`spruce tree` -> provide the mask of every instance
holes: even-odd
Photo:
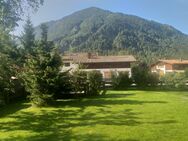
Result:
[[[22,77],[25,83],[26,90],[30,93],[30,99],[33,105],[38,106],[44,106],[50,103],[53,99],[53,97],[57,89],[59,80],[60,78],[60,74],[61,58],[59,54],[56,50],[54,45],[53,42],[51,42],[47,41],[47,34],[43,34],[44,32],[46,33],[46,31],[44,31],[44,28],[41,28],[42,32],[41,39],[42,40],[37,43],[36,48],[34,55],[30,55],[26,62],[24,72],[22,73]]]
[[[47,43],[48,33],[48,28],[46,24],[42,24],[40,25],[41,31],[41,40],[44,44]]]
[[[35,37],[34,28],[29,16],[28,17],[26,21],[26,24],[24,26],[24,32],[22,33],[21,42],[26,53],[30,53],[30,55],[33,51],[33,49],[35,45]]]

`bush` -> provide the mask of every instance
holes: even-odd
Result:
[[[148,80],[147,81],[149,86],[154,87],[158,86],[159,82],[160,82],[159,79],[159,75],[156,73],[148,73]]]
[[[132,70],[132,78],[135,84],[139,87],[146,87],[148,86],[149,78],[150,71],[148,65],[144,63],[140,63],[142,64],[139,64],[133,67]]]
[[[187,67],[185,70],[185,77],[186,85],[187,83],[188,85],[188,69]],[[187,89],[188,87],[188,86],[187,84],[186,87]]]
[[[185,76],[188,80],[188,68],[186,68],[185,71]]]
[[[185,76],[185,74],[181,73],[168,73],[166,74],[160,78],[160,80],[162,84],[165,88],[184,88],[185,86],[186,81]]]
[[[87,74],[88,88],[88,92],[86,93],[93,95],[97,95],[101,93],[102,89],[101,87],[103,86],[103,81],[102,74],[98,71],[90,71],[92,72],[88,72]]]
[[[131,78],[129,78],[129,74],[126,72],[119,72],[118,74],[114,72],[112,74],[112,85],[114,89],[126,89],[126,88],[131,86],[132,82]]]
[[[55,99],[60,98],[64,97],[63,96],[62,94],[68,94],[72,91],[72,87],[70,79],[71,80],[72,79],[70,74],[67,70],[67,72],[62,72],[60,73],[55,85],[55,93],[54,97]]]
[[[102,90],[103,83],[102,74],[98,71],[92,71],[88,72],[82,71],[78,68],[77,70],[71,73],[71,82],[72,90],[73,92],[79,94],[77,93],[81,93],[91,95],[96,95],[101,94]]]
[[[158,85],[159,81],[159,75],[155,73],[151,73],[151,72],[148,65],[144,63],[140,63],[142,64],[139,64],[133,67],[132,70],[132,78],[135,83],[138,87],[146,87],[150,86],[153,87]]]
[[[34,92],[36,93],[33,92],[29,97],[31,101],[32,105],[32,106],[36,107],[40,107],[49,105],[51,102],[51,100],[49,100],[53,97],[50,95],[44,94],[39,91]]]
[[[78,69],[73,72],[72,71],[71,77],[71,81],[72,91],[76,93],[79,93],[86,92],[88,86],[87,83],[87,73],[83,71],[81,71],[78,67]]]

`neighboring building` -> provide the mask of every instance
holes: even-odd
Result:
[[[71,53],[69,54],[65,54],[63,57],[63,61],[64,65],[63,69],[65,70],[70,69],[75,69],[79,66],[77,65],[82,65],[84,71],[88,71],[97,70],[101,72],[103,76],[104,79],[110,79],[111,77],[112,72],[128,72],[131,77],[131,63],[135,62],[136,60],[133,56],[129,55],[125,56],[99,56],[95,54],[87,53]]]
[[[160,60],[156,63],[152,65],[151,70],[152,72],[156,72],[160,74],[161,75],[163,75],[170,72],[184,72],[187,67],[188,69],[188,60],[184,60],[180,59],[182,60]]]

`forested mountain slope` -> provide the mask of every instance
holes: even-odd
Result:
[[[57,45],[59,45],[62,51],[78,51],[76,52],[85,51],[98,52],[104,54],[131,53],[135,55],[139,58],[150,62],[158,58],[188,58],[188,36],[169,25],[161,24],[154,21],[150,21],[136,16],[128,15],[120,13],[115,13],[97,8],[93,7],[91,8],[85,9],[72,14],[73,15],[68,16],[56,21],[51,21],[46,23],[49,28],[49,40],[55,41]],[[38,38],[40,32],[39,27],[36,27],[36,34]]]

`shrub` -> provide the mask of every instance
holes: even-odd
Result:
[[[71,77],[71,81],[72,91],[76,93],[79,93],[86,92],[88,86],[87,83],[87,73],[83,71],[81,71],[78,67],[78,69],[73,72],[72,71]]]
[[[148,80],[147,81],[149,86],[155,87],[156,86],[159,84],[159,75],[156,73],[148,73]]]
[[[131,78],[129,78],[129,74],[126,72],[119,72],[118,74],[114,72],[112,74],[112,85],[114,89],[125,89],[130,86],[131,86],[132,82]]]
[[[144,87],[148,86],[149,78],[150,71],[148,65],[144,63],[140,63],[142,64],[139,64],[133,67],[132,70],[132,78],[135,84],[139,87]]]
[[[104,95],[105,90],[104,92],[102,88],[103,85],[102,76],[102,74],[98,71],[92,71],[88,72],[82,71],[78,68],[78,69],[71,73],[71,84],[72,88],[71,86],[73,92],[76,93],[82,93],[90,95],[96,95],[101,94],[102,90]]]
[[[183,73],[168,73],[166,74],[160,78],[160,80],[165,87],[168,88],[184,88],[185,86],[186,81],[185,76]]]
[[[98,71],[90,71],[92,72],[88,72],[87,74],[88,88],[88,92],[86,93],[93,95],[97,95],[101,93],[102,89],[103,81],[102,74]]]
[[[185,76],[188,80],[188,68],[186,68],[185,71]]]
[[[132,70],[132,78],[135,84],[139,87],[146,87],[150,86],[153,87],[158,85],[159,81],[159,75],[155,73],[151,73],[151,72],[148,65],[144,63],[140,63],[142,64],[139,64],[133,67]]]
[[[186,67],[185,71],[184,75],[185,73],[185,77],[186,85],[187,83],[188,85],[188,67],[187,69]],[[188,87],[188,86],[187,84],[186,87],[187,89]]]
[[[61,72],[59,75],[55,85],[55,93],[54,98],[62,98],[63,95],[61,94],[69,94],[72,90],[71,80],[70,82],[71,78],[72,79],[70,74],[68,70],[67,72]]]

